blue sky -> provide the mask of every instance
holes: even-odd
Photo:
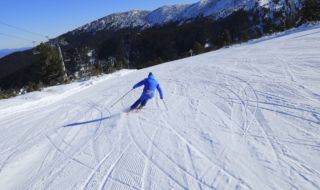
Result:
[[[127,11],[132,9],[139,10],[152,10],[164,5],[168,5],[186,3],[193,3],[199,0],[117,0],[119,1],[111,0],[0,0],[0,49],[8,48],[27,47],[32,46],[32,41],[40,42],[45,40],[45,38],[38,35],[29,34],[19,30],[14,29],[5,25],[6,24],[15,26],[53,38],[61,34],[74,29],[87,23],[112,13]]]

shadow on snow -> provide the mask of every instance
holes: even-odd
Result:
[[[98,119],[90,120],[89,121],[77,122],[65,125],[62,127],[70,127],[82,125],[94,123],[99,122],[110,119],[118,115],[117,113],[116,115],[112,115],[107,117],[102,117]]]

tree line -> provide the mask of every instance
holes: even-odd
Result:
[[[119,30],[106,30],[87,32],[68,32],[57,39],[63,39],[69,43],[61,46],[66,70],[63,69],[62,61],[56,48],[48,43],[41,44],[35,49],[38,53],[34,55],[29,51],[19,53],[0,60],[0,63],[4,65],[10,61],[21,62],[20,68],[11,74],[0,79],[0,98],[6,98],[19,93],[20,88],[24,87],[28,91],[38,90],[43,87],[67,82],[79,73],[88,77],[105,73],[111,73],[124,68],[134,68],[139,69],[190,56],[190,51],[194,55],[217,49],[234,44],[243,42],[276,32],[285,30],[306,23],[320,20],[320,1],[316,0],[305,0],[302,9],[295,12],[286,13],[285,10],[270,14],[270,10],[263,8],[252,11],[239,10],[222,19],[214,20],[209,17],[200,17],[189,21],[183,24],[174,22],[160,26],[156,26],[142,30],[141,28],[126,28]],[[93,49],[91,56],[86,55]],[[66,73],[70,78],[64,78]]]

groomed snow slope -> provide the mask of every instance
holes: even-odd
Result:
[[[157,189],[161,190],[176,189],[298,189],[320,189],[320,25],[314,25],[271,37],[197,56],[164,64],[146,69],[79,83],[46,89],[42,92],[0,101],[0,185],[1,189],[123,189]],[[128,113],[123,112],[139,95],[141,89],[136,90],[111,109],[110,105],[150,71],[154,72],[162,86],[168,111],[157,95],[140,113]]]

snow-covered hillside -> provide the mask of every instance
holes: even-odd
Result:
[[[320,189],[320,53],[320,24],[306,27],[221,50],[137,71],[119,73],[103,78],[50,88],[43,92],[33,93],[0,102],[0,189],[186,189]],[[135,90],[114,107],[109,108],[119,97],[125,93],[138,81],[145,77],[149,71],[153,72],[160,82],[164,91],[165,100],[168,110],[158,96],[153,100],[139,113],[125,113],[124,110],[139,97],[141,89]]]
[[[75,32],[79,31],[92,32],[112,29],[116,30],[124,28],[140,27],[147,28],[156,25],[162,25],[171,22],[184,22],[199,17],[210,17],[213,19],[217,19],[226,17],[238,10],[241,9],[248,11],[261,7],[269,9],[270,16],[272,16],[274,12],[277,12],[283,9],[283,13],[292,13],[302,8],[302,0],[292,0],[290,1],[280,0],[276,2],[271,0],[202,0],[193,4],[183,4],[167,6],[163,6],[153,11],[140,11],[136,10],[120,13],[112,14],[78,28]]]
[[[146,11],[142,11],[134,10],[135,11],[130,11],[122,13],[117,13],[109,15],[108,16],[92,22],[81,27],[77,30],[89,32],[93,32],[106,29],[118,29],[130,27],[135,27],[147,25],[146,24],[144,17],[150,12]]]

